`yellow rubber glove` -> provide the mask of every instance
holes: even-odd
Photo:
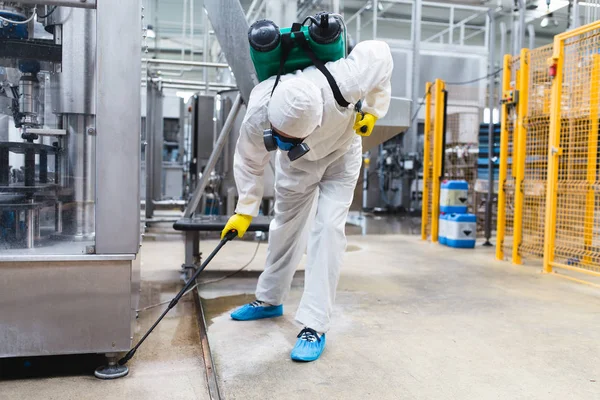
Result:
[[[253,218],[252,216],[240,214],[235,214],[231,216],[222,232],[221,239],[223,239],[228,232],[232,230],[237,231],[238,237],[241,238],[243,237],[250,225]]]
[[[363,113],[357,113],[355,121],[353,128],[357,134],[361,136],[366,137],[370,136],[372,132],[377,119],[374,115],[367,113],[361,114]]]

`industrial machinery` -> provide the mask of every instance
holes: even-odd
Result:
[[[191,127],[191,138],[189,150],[189,193],[193,192],[199,179],[203,175],[220,131],[223,127],[238,93],[237,89],[218,92],[215,96],[195,95],[190,99]],[[245,106],[242,105],[233,122],[231,131],[223,147],[223,151],[213,171],[210,172],[210,177],[199,207],[199,213],[209,215],[231,215],[234,211],[237,199],[237,191],[233,174],[233,158],[241,126],[245,113]],[[273,201],[274,193],[274,173],[272,167],[266,167],[264,178],[265,189],[263,197],[264,203],[263,211],[273,208],[268,204]]]
[[[140,213],[139,186],[140,157],[141,5],[139,1],[95,0],[22,0],[18,2],[0,0],[0,316],[0,357],[78,353],[115,353],[130,349],[139,282]]]

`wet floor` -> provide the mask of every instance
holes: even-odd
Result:
[[[254,294],[238,294],[240,295],[227,296],[212,298],[203,298],[201,299],[205,317],[207,326],[209,328],[212,323],[214,318],[241,305],[249,303],[255,300]]]
[[[370,235],[397,234],[416,235],[421,233],[421,218],[414,216],[404,214],[394,215],[380,215],[356,212],[351,212],[348,217],[346,228],[347,235]]]

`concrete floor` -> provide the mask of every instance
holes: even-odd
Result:
[[[600,351],[596,334],[600,329],[600,290],[539,273],[539,268],[493,261],[493,249],[455,250],[422,242],[412,235],[349,236],[348,256],[340,280],[333,327],[328,334],[328,346],[320,360],[310,364],[297,364],[288,359],[300,327],[292,319],[302,291],[302,268],[298,271],[282,318],[249,322],[234,322],[227,316],[235,307],[253,299],[254,287],[266,255],[266,244],[259,245],[255,259],[245,271],[225,280],[203,285],[201,292],[208,322],[211,348],[225,399],[528,399],[600,399]],[[82,358],[72,361],[83,366],[54,378],[52,370],[42,371],[43,378],[0,380],[0,399],[208,399],[193,306],[189,299],[179,304],[135,356],[129,377],[116,381],[96,381]],[[177,237],[144,242],[142,305],[170,299],[179,287],[177,271],[183,256],[183,243]],[[247,263],[258,245],[254,242],[233,241],[217,256],[203,277],[204,281],[217,280]],[[142,313],[138,323],[136,341],[160,311]],[[200,249],[207,255],[216,242],[204,241]]]
[[[515,267],[507,263],[494,261],[493,249],[456,250],[426,243],[409,236],[356,236],[349,239],[350,255],[347,259],[340,281],[333,327],[328,336],[328,346],[320,360],[310,364],[296,364],[288,357],[300,328],[292,319],[302,291],[302,272],[296,278],[282,318],[249,322],[233,322],[228,315],[231,310],[252,298],[257,272],[205,286],[202,291],[210,324],[209,335],[223,390],[227,399],[463,399],[600,399],[600,355],[597,333],[600,329],[600,293],[598,289],[540,274],[536,267]],[[215,259],[213,269],[231,260]]]

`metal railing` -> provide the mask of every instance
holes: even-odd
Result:
[[[549,124],[550,120],[550,94],[549,85],[551,80],[548,74],[547,61],[552,52],[552,45],[531,50],[523,49],[519,57],[505,56],[503,86],[503,93],[508,95],[510,91],[519,98],[516,104],[505,103],[502,107],[500,173],[501,190],[499,194],[497,242],[496,257],[499,259],[510,258],[514,264],[521,264],[523,257],[542,259],[545,232],[544,215],[546,204],[547,164]]]
[[[486,15],[490,9],[486,7],[482,7],[434,2],[423,1],[421,6],[425,7],[442,9],[447,10],[448,22],[430,21],[424,20],[420,21],[421,28],[440,29],[435,34],[423,39],[423,42],[433,42],[466,45],[468,41],[479,35],[484,35],[482,42],[486,47],[488,42],[489,20],[486,16],[484,25],[473,23],[476,19]],[[347,26],[353,28],[354,38],[357,42],[361,41],[362,32],[370,25],[371,34],[372,38],[389,39],[398,39],[398,37],[388,38],[378,34],[378,22],[393,22],[399,24],[413,24],[412,18],[398,18],[382,15],[389,11],[393,11],[399,6],[414,6],[414,0],[389,0],[387,1],[368,1],[357,11],[346,19]],[[456,21],[456,16],[462,13],[470,14]]]

